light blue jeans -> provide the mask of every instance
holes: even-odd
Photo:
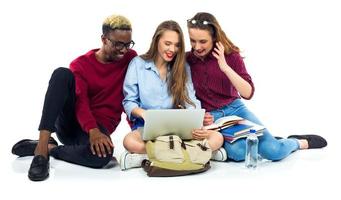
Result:
[[[278,140],[271,135],[269,131],[266,128],[262,136],[259,137],[259,144],[258,151],[261,156],[266,159],[275,161],[280,160],[286,157],[291,153],[299,149],[299,144],[297,139],[282,139]],[[235,115],[243,118],[258,124],[263,125],[255,115],[250,111],[248,109],[240,99],[236,99],[231,103],[219,109],[210,112],[214,117],[214,121],[222,117],[231,115]],[[224,142],[223,146],[227,152],[229,158],[235,161],[243,161],[245,158],[245,148],[246,144],[245,142],[245,138],[235,141],[234,143]]]

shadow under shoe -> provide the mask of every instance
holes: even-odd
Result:
[[[42,181],[49,177],[49,168],[50,167],[49,162],[49,157],[47,158],[41,155],[35,155],[33,159],[30,167],[28,172],[28,176],[30,180],[35,181]]]
[[[13,144],[12,150],[12,154],[16,155],[20,157],[27,156],[34,156],[34,152],[39,140],[38,140],[25,139],[18,142],[14,145]],[[50,137],[48,143],[51,144],[58,146],[58,144],[56,140],[52,137]]]

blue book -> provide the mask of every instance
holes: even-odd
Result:
[[[242,124],[236,124],[234,125],[221,130],[220,132],[225,136],[233,137],[237,135],[239,134],[237,133],[244,132],[248,132],[250,128],[254,127],[252,125]]]
[[[237,140],[243,138],[247,137],[249,133],[250,129],[254,129],[256,131],[256,135],[259,136],[263,135],[263,130],[264,132],[265,127],[262,126],[254,123],[250,121],[244,119],[244,120],[238,122],[238,123],[228,127],[221,129],[220,131],[222,134],[224,138],[224,140],[230,143],[232,143]]]

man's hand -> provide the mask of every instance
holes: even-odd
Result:
[[[213,124],[214,120],[213,114],[212,116],[209,112],[206,112],[204,116],[204,118],[203,125],[206,126],[212,124]]]
[[[98,128],[93,128],[95,129],[90,129],[89,133],[90,147],[93,154],[94,155],[98,154],[96,155],[99,157],[106,157],[107,153],[111,154],[114,146],[110,138],[99,130]]]

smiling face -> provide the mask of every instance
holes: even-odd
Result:
[[[206,56],[210,53],[213,48],[213,39],[209,31],[197,28],[189,28],[189,34],[191,46],[193,50],[194,55],[195,55],[198,57],[202,58]]]
[[[102,38],[106,62],[110,62],[119,60],[123,58],[124,54],[128,51],[127,47],[126,48],[127,45],[128,44],[132,42],[132,32],[129,30],[113,30],[108,33],[104,36],[102,36]],[[123,45],[123,48],[117,48],[120,47],[118,44],[125,44],[126,46],[125,46]]]
[[[168,62],[172,61],[179,49],[179,35],[177,32],[169,30],[166,30],[162,35],[159,40],[158,45],[158,57],[162,59],[163,61]]]

